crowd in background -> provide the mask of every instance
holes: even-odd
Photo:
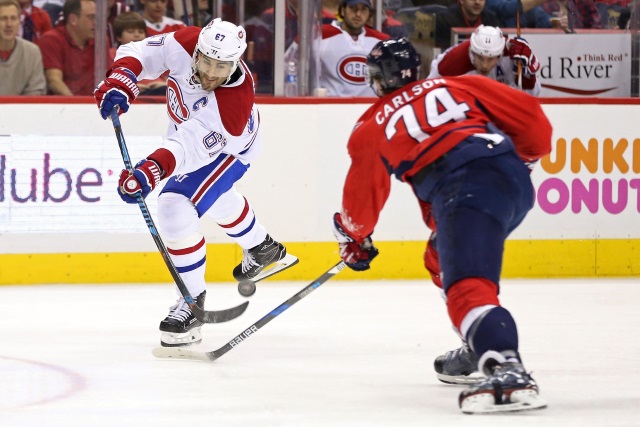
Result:
[[[0,0],[0,95],[91,95],[94,87],[96,3],[92,0]],[[632,0],[385,0],[380,32],[391,38],[413,37],[423,16],[435,17],[433,30],[428,36],[433,40],[434,48],[444,51],[452,45],[451,28],[485,25],[512,28],[516,26],[516,13],[520,4],[520,26],[524,28],[558,28],[569,34],[577,29],[625,29],[631,13]],[[108,64],[112,62],[119,45],[154,35],[176,31],[188,23],[203,26],[213,17],[206,1],[200,0],[197,16],[186,16],[181,1],[178,5],[175,0],[107,0]],[[244,25],[251,48],[246,59],[255,72],[257,93],[273,93],[274,0],[245,0],[243,22],[239,22],[238,1],[222,1],[222,19]],[[296,42],[299,0],[286,0],[285,49]],[[340,19],[338,11],[343,0],[322,0],[322,24],[329,25]],[[141,95],[164,95],[165,84],[162,77],[152,81],[141,82]],[[374,27],[375,13],[368,13],[366,25]],[[356,3],[371,4],[365,1]]]

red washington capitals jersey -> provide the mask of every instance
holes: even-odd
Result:
[[[394,175],[402,181],[406,181],[425,166],[433,162],[470,135],[487,132],[487,123],[492,122],[512,139],[517,152],[523,161],[530,162],[537,160],[551,151],[551,125],[541,108],[538,99],[485,77],[470,76],[430,79],[418,81],[381,98],[363,114],[354,127],[348,143],[348,150],[352,163],[347,175],[343,193],[342,219],[352,235],[361,239],[372,233],[390,191],[390,174]]]

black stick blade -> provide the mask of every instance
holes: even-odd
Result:
[[[232,320],[238,317],[244,313],[249,305],[248,300],[238,306],[223,310],[217,311],[206,311],[202,309],[195,304],[191,305],[190,307],[196,318],[202,322],[207,323],[220,323]]]

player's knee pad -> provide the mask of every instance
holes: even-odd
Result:
[[[158,198],[158,226],[162,236],[166,241],[174,242],[183,240],[195,234],[199,234],[200,224],[199,217],[194,205],[188,198],[180,194],[167,192],[169,193],[162,193]]]
[[[499,305],[498,294],[498,286],[488,279],[479,277],[461,279],[449,287],[446,292],[448,312],[453,325],[462,333],[463,320],[467,328],[473,322],[471,318],[464,320],[468,315],[472,316],[480,316],[483,312],[482,308],[474,311],[474,309],[485,307],[491,308]]]
[[[199,233],[194,233],[177,240],[166,239],[168,249],[172,252],[178,250],[183,250],[189,248],[193,248],[194,251],[205,244],[204,236],[198,232]]]

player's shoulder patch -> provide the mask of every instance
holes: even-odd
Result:
[[[191,56],[195,50],[195,47],[201,30],[202,29],[198,27],[190,26],[178,30],[173,34],[176,40],[185,50]]]
[[[326,24],[322,25],[322,38],[325,39],[341,34],[342,30],[338,28],[331,24]]]
[[[471,62],[469,54],[470,44],[468,40],[460,44],[450,48],[445,52],[437,65],[439,74],[444,77],[451,76],[457,76],[465,74],[475,69]]]
[[[242,60],[239,65],[243,68],[245,76],[243,82],[236,86],[228,87],[222,86],[215,90],[215,94],[222,123],[224,127],[231,135],[238,136],[242,134],[251,114],[255,99],[252,79],[248,75],[249,73]]]

